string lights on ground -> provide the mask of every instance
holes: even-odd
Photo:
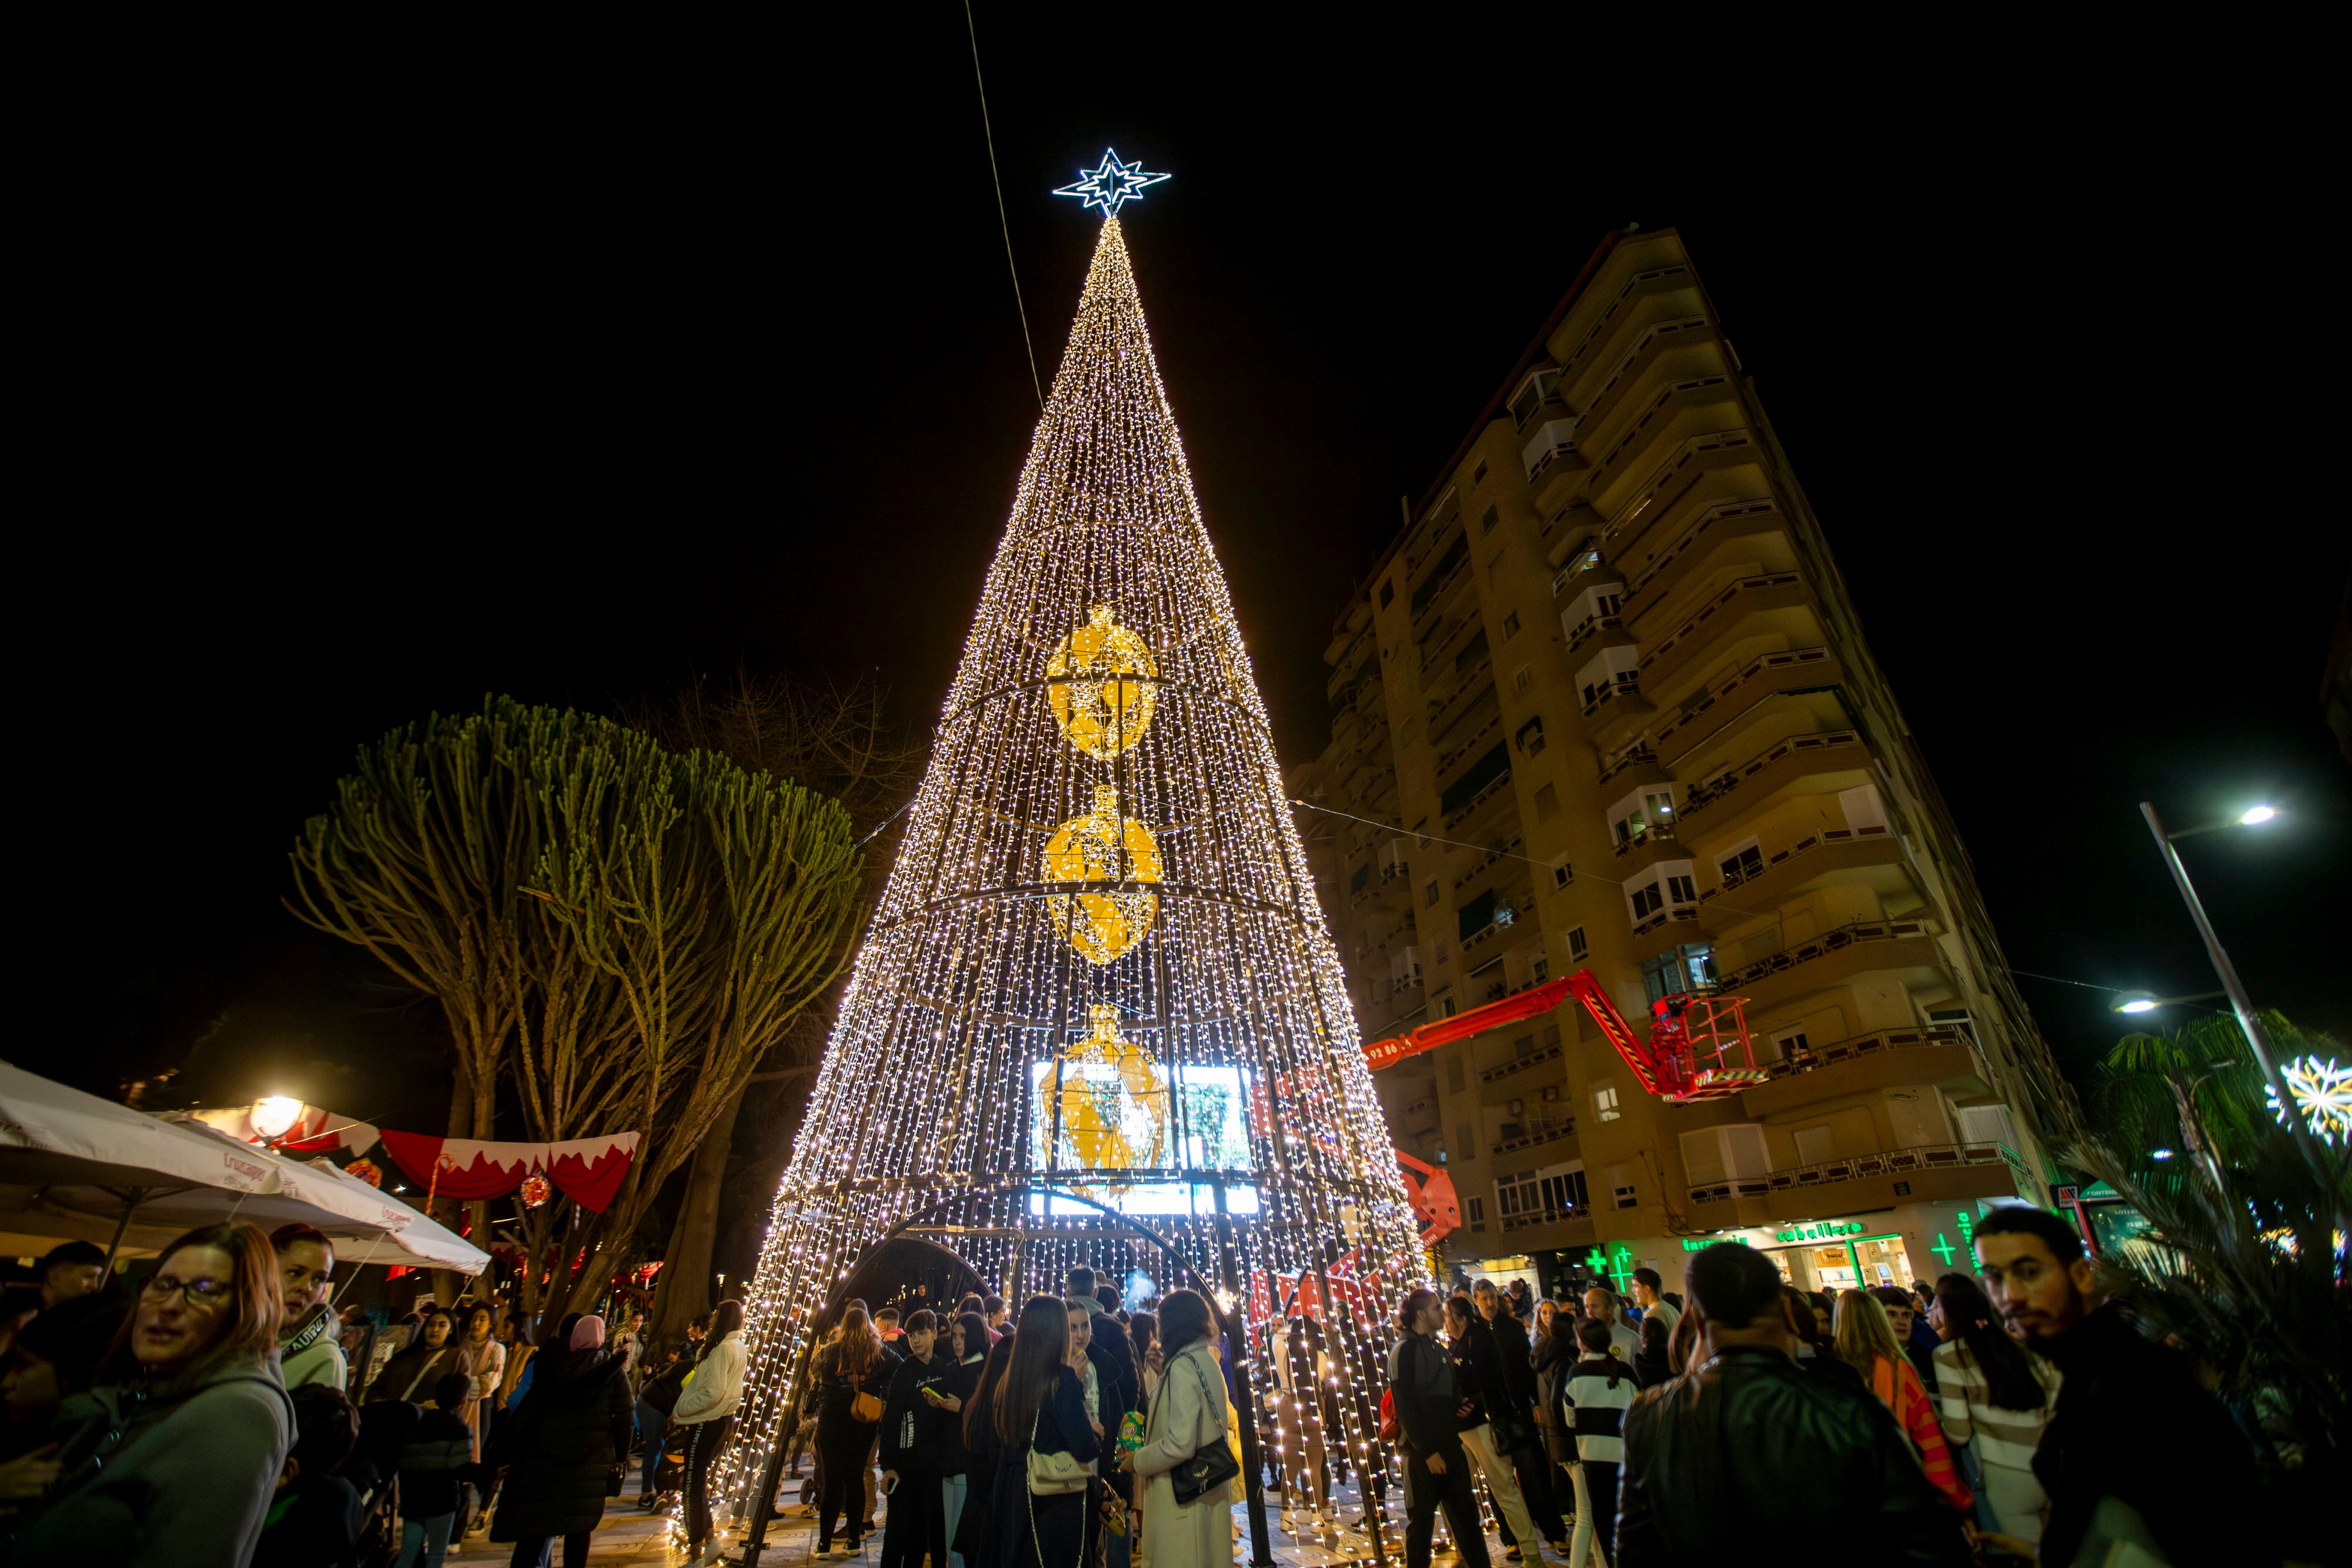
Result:
[[[1339,1445],[1360,1467],[1370,1458],[1385,1320],[1399,1289],[1426,1276],[1426,1260],[1286,800],[1263,704],[1159,375],[1118,221],[1104,221],[1065,357],[1034,440],[885,892],[869,926],[777,1198],[748,1306],[746,1395],[719,1487],[741,1515],[800,1396],[814,1331],[876,1247],[900,1230],[948,1247],[1008,1301],[1060,1287],[1072,1265],[1209,1291],[1245,1317],[1254,1387],[1275,1388],[1266,1320],[1309,1310],[1321,1319],[1339,1381]],[[1109,213],[1159,178],[1109,156],[1074,193]]]

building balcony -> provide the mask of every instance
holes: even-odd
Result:
[[[1694,940],[1699,936],[1696,906],[1688,904],[1667,905],[1634,923],[1630,930],[1636,940],[1635,957],[1644,961],[1673,946]]]
[[[1518,1056],[1481,1071],[1477,1076],[1481,1084],[1486,1085],[1506,1082],[1548,1063],[1561,1061],[1564,1050],[1563,1044],[1556,1043],[1535,1051],[1525,1056]],[[1573,1134],[1573,1116],[1569,1116],[1567,1133]],[[1515,1021],[1530,1022],[1528,1019]]]
[[[1757,1014],[1866,973],[1906,970],[1905,983],[1925,988],[1944,976],[1942,954],[1925,921],[1853,922],[1721,972],[1717,990],[1747,996],[1751,1012]]]
[[[1518,853],[1524,845],[1521,836],[1513,833],[1507,840],[1496,843],[1477,858],[1453,880],[1452,890],[1458,894],[1465,883],[1506,858]]]
[[[1412,639],[1417,644],[1426,640],[1464,585],[1470,580],[1470,555],[1467,551],[1446,570],[1444,576],[1426,587],[1427,594],[1420,610],[1415,612],[1411,628]]]
[[[1725,833],[1752,807],[1767,804],[1791,787],[1816,793],[1869,779],[1868,751],[1857,731],[1848,729],[1787,737],[1753,758],[1706,775],[1686,787],[1680,820],[1686,823],[1696,819],[1708,834]],[[1722,804],[1737,796],[1736,804]]]
[[[1444,818],[1444,831],[1449,833],[1459,831],[1471,833],[1500,816],[1502,805],[1516,806],[1510,791],[1511,771],[1508,768],[1485,786],[1472,798]]]
[[[1751,575],[1736,580],[1710,597],[1693,615],[1661,638],[1646,639],[1641,671],[1643,681],[1654,689],[1663,689],[1675,674],[1733,636],[1750,616],[1811,604],[1811,596],[1800,573],[1788,571]],[[1820,635],[1816,624],[1796,632],[1801,639]]]
[[[1637,880],[1640,873],[1664,859],[1689,859],[1691,852],[1678,838],[1675,827],[1670,823],[1648,828],[1642,833],[1617,844],[1614,850],[1616,880],[1626,883]]]
[[[1591,373],[1598,364],[1613,363],[1607,351],[1625,336],[1638,329],[1645,316],[1642,302],[1664,295],[1685,292],[1695,304],[1697,299],[1696,280],[1685,263],[1673,263],[1634,274],[1610,302],[1585,337],[1562,360],[1559,385],[1566,393],[1579,390],[1578,380]],[[1579,405],[1590,407],[1591,399],[1584,396]],[[1652,314],[1661,308],[1650,307]]]
[[[1659,765],[1654,750],[1636,743],[1613,755],[1602,754],[1607,759],[1597,772],[1596,786],[1606,786],[1622,779],[1621,787],[1650,782],[1664,783],[1675,781],[1673,774]]]
[[[1593,1219],[1589,1210],[1571,1208],[1562,1209],[1548,1207],[1498,1218],[1496,1228],[1504,1233],[1514,1235],[1513,1248],[1527,1251],[1545,1251],[1590,1248],[1597,1239]]]
[[[1631,416],[1596,460],[1590,476],[1590,493],[1598,499],[1628,476],[1664,442],[1682,440],[1685,444],[1718,432],[1694,432],[1683,427],[1699,419],[1719,425],[1728,417],[1738,418],[1736,408],[1725,408],[1735,397],[1727,373],[1691,376],[1660,387],[1632,412]]]
[[[1449,733],[1444,739],[1445,749],[1438,758],[1434,769],[1437,787],[1441,792],[1451,782],[1458,767],[1472,760],[1485,750],[1488,738],[1500,727],[1502,716],[1498,705],[1496,710],[1466,732]]]
[[[1653,725],[1643,737],[1669,765],[1746,707],[1776,693],[1835,685],[1843,683],[1843,668],[1825,646],[1763,653],[1715,678],[1684,701],[1670,717]]]
[[[1759,870],[1746,876],[1727,875],[1720,884],[1700,889],[1698,899],[1701,927],[1713,936],[1756,918],[1759,911],[1810,888],[1834,883],[1868,885],[1883,895],[1913,891],[1911,876],[1900,843],[1885,826],[1866,826],[1860,829],[1823,829],[1765,858]]]
[[[1996,1144],[1929,1145],[1847,1157],[1750,1177],[1738,1177],[1688,1188],[1685,1222],[1694,1229],[1709,1231],[1830,1215],[1861,1213],[1910,1202],[1960,1202],[1978,1197],[2012,1196],[2019,1190],[2019,1156]]]
[[[1492,657],[1490,649],[1438,687],[1429,698],[1423,735],[1440,735],[1467,708],[1494,690],[1492,679]]]
[[[1710,507],[1679,533],[1661,534],[1659,543],[1645,549],[1642,540],[1630,540],[1626,555],[1627,580],[1623,603],[1643,608],[1670,593],[1687,575],[1691,569],[1710,557],[1713,547],[1745,537],[1780,531],[1786,525],[1772,499],[1759,498],[1721,501]],[[1753,455],[1739,449],[1717,449],[1742,461],[1751,460]]]
[[[1959,1101],[1990,1093],[1983,1065],[1968,1038],[1958,1030],[1917,1028],[1875,1031],[1819,1047],[1809,1047],[1766,1066],[1767,1081],[1740,1093],[1748,1115],[1760,1121],[1804,1107],[1888,1088],[1932,1084]]]
[[[1589,643],[1596,647],[1632,644],[1635,640],[1623,631],[1623,617],[1618,614],[1587,616],[1568,632],[1565,643],[1566,652],[1571,656],[1577,655]]]

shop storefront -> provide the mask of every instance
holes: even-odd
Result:
[[[1828,1291],[1887,1285],[1906,1288],[1915,1281],[1932,1281],[1947,1271],[1972,1270],[1974,1222],[1991,1204],[1973,1201],[1948,1206],[1912,1204],[1868,1213],[1755,1227],[1634,1244],[1636,1251],[1660,1253],[1675,1260],[1651,1264],[1670,1276],[1678,1276],[1689,1255],[1718,1243],[1738,1241],[1769,1256],[1788,1282],[1802,1290]]]
[[[1479,1281],[1491,1281],[1497,1290],[1507,1290],[1510,1281],[1522,1280],[1530,1294],[1541,1295],[1541,1285],[1535,1260],[1526,1255],[1509,1255],[1502,1257],[1462,1261],[1455,1270],[1461,1283],[1474,1288]]]

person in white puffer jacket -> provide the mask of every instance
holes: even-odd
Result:
[[[689,1427],[685,1472],[685,1515],[689,1563],[703,1562],[712,1524],[708,1495],[709,1472],[730,1437],[742,1391],[745,1354],[741,1333],[744,1309],[739,1301],[722,1301],[711,1314],[704,1354],[687,1381],[670,1414],[670,1425]]]

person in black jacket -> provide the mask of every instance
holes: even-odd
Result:
[[[435,1383],[431,1402],[399,1457],[399,1510],[404,1538],[395,1568],[441,1568],[459,1504],[459,1486],[472,1466],[472,1435],[461,1414],[473,1385],[469,1375],[447,1374]]]
[[[1956,1518],[1929,1483],[1906,1436],[1874,1397],[1805,1374],[1789,1354],[1794,1334],[1777,1268],[1763,1253],[1727,1241],[1696,1253],[1687,1267],[1688,1313],[1697,1320],[1701,1356],[1694,1370],[1638,1396],[1622,1421],[1624,1453],[1616,1536],[1618,1568],[1713,1565],[1752,1559],[1760,1542],[1838,1540],[1840,1554],[1875,1563],[1939,1564],[1965,1568],[1971,1556]]]
[[[882,1568],[919,1568],[927,1552],[934,1564],[946,1562],[946,1542],[941,1490],[942,1461],[940,1404],[950,1391],[956,1365],[950,1356],[939,1354],[936,1320],[929,1309],[916,1309],[904,1322],[901,1343],[907,1354],[891,1376],[879,1437],[883,1488],[889,1499],[881,1558]]]
[[[2041,1438],[2032,1467],[2051,1501],[2039,1554],[2046,1564],[2104,1561],[2117,1541],[2151,1537],[2169,1563],[2278,1562],[2279,1554],[2263,1506],[2263,1487],[2251,1446],[2224,1406],[2200,1385],[2188,1357],[2145,1336],[2113,1301],[2094,1306],[2095,1276],[2078,1230],[2048,1211],[2015,1205],[1997,1207],[1978,1224],[1976,1238],[1981,1279],[2011,1333],[2051,1359],[2063,1375],[2053,1414]],[[2190,1456],[2194,1481],[2184,1484],[2182,1456]]]
[[[1463,1559],[1463,1568],[1490,1568],[1483,1526],[1470,1484],[1471,1466],[1458,1438],[1459,1422],[1475,1412],[1475,1403],[1456,1396],[1453,1362],[1434,1336],[1444,1322],[1444,1311],[1435,1291],[1422,1288],[1407,1293],[1398,1311],[1401,1334],[1389,1360],[1388,1383],[1398,1430],[1396,1446],[1404,1462],[1407,1490],[1406,1568],[1429,1568],[1435,1514],[1442,1505]]]
[[[314,1382],[290,1390],[298,1434],[281,1471],[278,1492],[247,1568],[330,1568],[346,1559],[360,1538],[363,1522],[362,1504],[354,1485],[339,1472],[356,1445],[359,1430],[358,1413],[340,1386]],[[440,1568],[437,1555],[427,1568]]]
[[[1557,1552],[1567,1552],[1567,1534],[1555,1500],[1535,1410],[1538,1395],[1534,1354],[1526,1322],[1509,1310],[1491,1280],[1481,1279],[1474,1289],[1473,1299],[1478,1312],[1472,1337],[1491,1346],[1494,1354],[1479,1356],[1482,1387],[1498,1448],[1511,1465],[1532,1522]],[[1486,1379],[1498,1374],[1499,1385],[1485,1387]]]
[[[513,1568],[533,1568],[551,1537],[563,1537],[563,1568],[585,1568],[592,1532],[604,1516],[606,1497],[617,1494],[635,1409],[622,1357],[605,1355],[603,1319],[588,1314],[579,1318],[569,1334],[536,1355],[532,1385],[520,1411],[499,1427],[495,1440],[509,1470],[489,1532],[493,1542],[514,1542]]]
[[[960,1551],[953,1546],[967,1500],[972,1456],[965,1439],[965,1416],[979,1390],[992,1343],[984,1318],[977,1310],[963,1312],[950,1325],[944,1356],[950,1363],[947,1382],[929,1402],[940,1468],[943,1536],[949,1543],[950,1568],[962,1568]]]

